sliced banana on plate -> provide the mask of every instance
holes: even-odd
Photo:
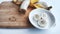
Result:
[[[38,21],[38,25],[41,27],[46,27],[47,23],[46,20],[45,20],[42,18],[41,17]]]
[[[37,14],[36,13],[33,17],[34,20],[37,21],[39,20],[40,16]]]

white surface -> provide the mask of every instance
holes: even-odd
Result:
[[[41,0],[47,2],[48,4],[53,6],[53,9],[51,10],[54,15],[56,19],[56,26],[55,27],[48,30],[44,30],[34,29],[0,29],[0,34],[60,34],[60,0]],[[0,0],[0,1],[1,1],[2,0]]]

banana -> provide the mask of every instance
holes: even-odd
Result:
[[[35,8],[44,8],[44,6],[40,4],[33,4]]]
[[[35,4],[38,3],[39,0],[30,0],[30,6],[32,7],[39,8],[43,8],[45,7],[41,4]]]
[[[40,0],[30,0],[31,4],[33,4],[39,1]]]
[[[48,10],[52,9],[46,5],[48,4],[44,2],[37,2],[40,0],[29,0],[30,2],[29,6],[32,7],[39,8],[43,8]],[[15,4],[19,5],[26,0],[12,0]],[[27,1],[28,3],[28,0]],[[26,3],[26,2],[25,1],[25,3]]]

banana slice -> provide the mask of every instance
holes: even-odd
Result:
[[[39,20],[40,16],[37,14],[36,13],[33,17],[34,20],[37,21]]]
[[[44,27],[48,24],[46,22],[43,18],[38,21],[38,25],[41,27]]]

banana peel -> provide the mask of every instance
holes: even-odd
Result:
[[[38,3],[39,0],[30,0],[30,5],[31,7],[40,8],[46,8],[41,4],[35,4]]]
[[[35,8],[45,8],[43,5],[39,4],[33,4]]]
[[[40,0],[30,0],[30,3],[33,4],[39,1]]]
[[[30,0],[30,6],[29,4],[30,7],[39,8],[49,9],[50,11],[51,7],[45,7],[45,6],[41,4],[37,4],[39,0]],[[25,0],[12,0],[15,4],[19,5]]]
[[[33,7],[40,8],[41,7],[42,9],[43,5],[39,4],[35,4],[40,0],[30,0],[30,6]],[[16,4],[21,4],[22,1],[25,1],[23,0],[11,0]]]

